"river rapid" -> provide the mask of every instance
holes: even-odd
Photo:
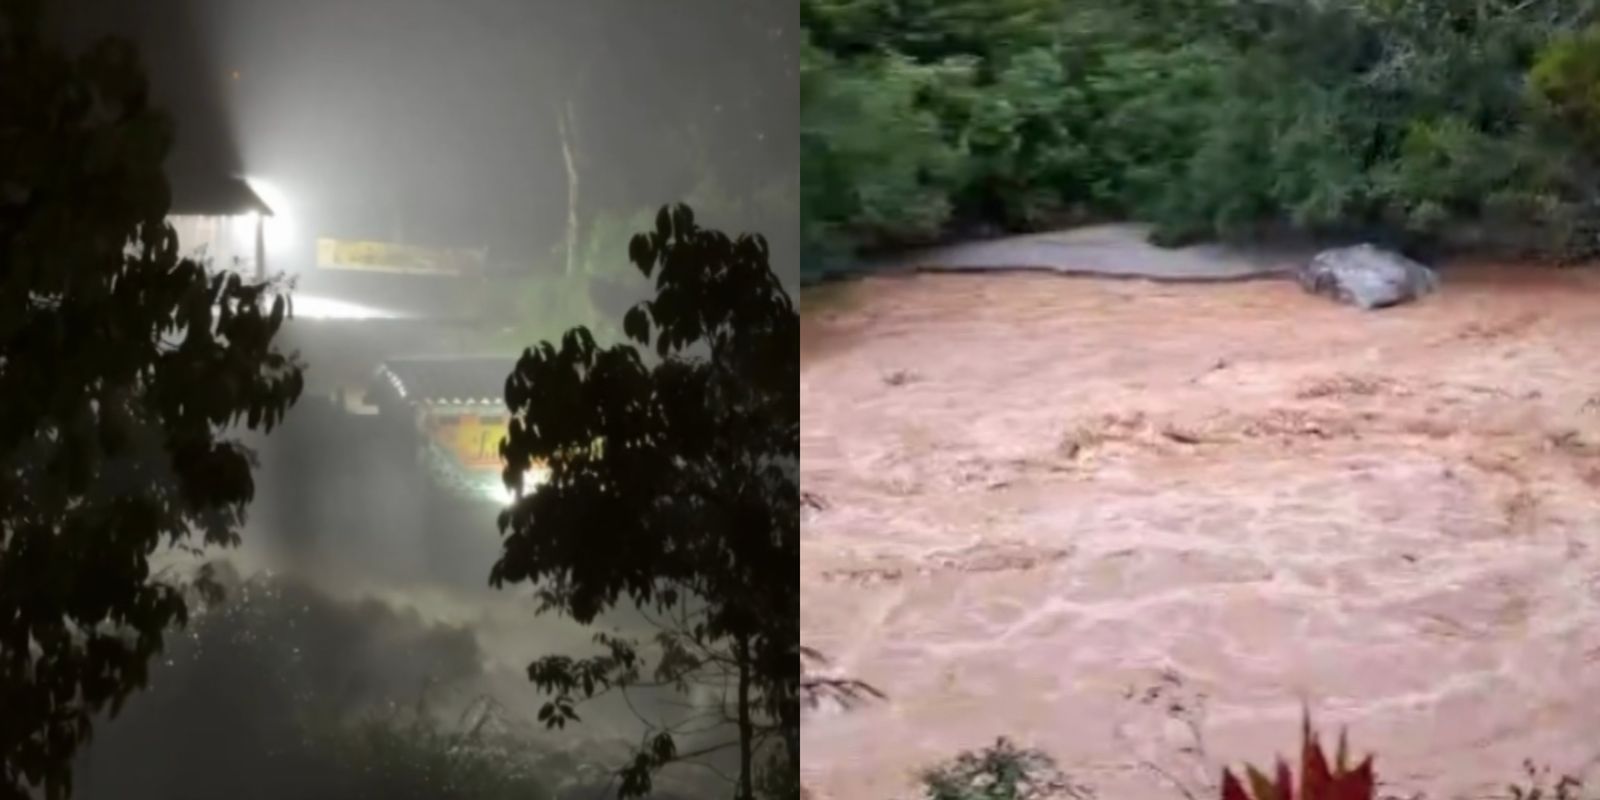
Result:
[[[1021,274],[928,275],[860,280],[806,293],[802,329],[802,489],[810,495],[802,536],[803,641],[831,657],[829,669],[874,683],[889,699],[847,711],[825,705],[805,718],[803,780],[817,799],[913,797],[915,770],[1005,735],[1053,754],[1072,776],[1106,798],[1211,797],[1222,766],[1294,752],[1303,703],[1330,734],[1345,725],[1356,753],[1374,752],[1383,793],[1437,797],[1501,797],[1526,758],[1578,774],[1600,755],[1600,375],[1600,273],[1478,263],[1445,269],[1443,292],[1418,304],[1368,314],[1305,295],[1288,280],[1192,285]]]

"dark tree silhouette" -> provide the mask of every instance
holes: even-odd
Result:
[[[653,774],[664,766],[732,748],[738,755],[735,797],[754,798],[758,766],[774,777],[799,774],[798,525],[798,314],[769,264],[767,245],[761,236],[730,237],[697,227],[689,207],[661,208],[654,231],[634,236],[628,255],[646,277],[656,277],[656,296],[626,312],[622,328],[645,352],[628,343],[600,349],[582,326],[524,353],[506,384],[506,402],[516,417],[502,446],[506,483],[520,494],[524,476],[536,461],[549,467],[549,479],[501,515],[505,551],[491,573],[491,584],[526,581],[536,585],[540,613],[556,611],[587,625],[626,597],[655,623],[658,635],[646,643],[600,632],[598,656],[545,656],[529,666],[530,679],[551,697],[539,717],[554,728],[576,719],[575,703],[607,691],[653,686],[708,690],[725,701],[674,724],[651,724],[640,749],[620,774],[623,797],[649,793]],[[679,748],[680,738],[726,732],[703,746]]]
[[[73,57],[39,36],[36,2],[0,0],[0,399],[0,797],[26,797],[31,785],[53,799],[71,793],[71,757],[90,733],[92,716],[109,706],[112,714],[146,678],[148,660],[161,648],[164,630],[187,619],[184,592],[151,573],[150,557],[160,546],[185,546],[197,534],[206,545],[234,545],[253,489],[250,455],[227,431],[243,419],[250,428],[272,428],[302,391],[301,365],[271,346],[286,312],[284,296],[178,257],[175,233],[164,221],[170,198],[162,165],[172,137],[169,119],[148,105],[142,68],[131,44],[108,39]]]
[[[845,708],[850,708],[861,704],[868,700],[886,700],[887,696],[874,686],[859,679],[821,675],[805,669],[806,665],[825,666],[831,662],[819,651],[802,645],[800,651],[802,666],[800,684],[800,694],[805,705],[812,708],[820,706],[825,702],[831,702]]]

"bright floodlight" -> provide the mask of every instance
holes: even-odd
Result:
[[[516,500],[514,493],[497,477],[483,485],[483,490],[486,497],[503,507],[510,507]],[[533,467],[524,476],[524,495],[530,494],[541,484],[548,480],[549,474],[547,469]]]
[[[513,504],[515,497],[512,491],[501,482],[496,480],[484,486],[486,497],[501,507],[507,507]]]
[[[403,316],[393,312],[327,297],[294,293],[293,298],[294,317],[308,319],[335,319],[354,320],[377,319],[399,319]]]
[[[235,247],[246,250],[252,247],[255,240],[256,227],[261,218],[259,212],[250,211],[229,218],[231,239]]]
[[[272,214],[264,219],[263,235],[269,268],[276,270],[290,265],[284,263],[283,256],[292,253],[296,235],[296,214],[285,192],[272,182],[261,178],[248,176],[244,179],[251,189],[271,209]]]

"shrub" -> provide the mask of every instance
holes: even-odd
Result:
[[[550,765],[535,758],[529,743],[505,734],[485,732],[483,722],[457,729],[449,728],[427,713],[392,710],[387,714],[373,713],[349,723],[308,726],[297,747],[277,754],[274,760],[290,774],[319,776],[315,790],[329,797],[434,800],[514,800],[543,800],[552,796],[540,778],[550,778]]]
[[[921,777],[926,800],[1049,800],[1053,798],[1084,798],[1093,796],[1089,790],[1073,783],[1059,770],[1051,757],[1038,750],[1020,748],[1002,736],[991,746],[977,752],[965,751],[947,763],[925,771]]]
[[[1546,104],[1549,111],[1590,144],[1600,144],[1600,24],[1559,37],[1543,50],[1528,75],[1528,83],[1535,96]]]
[[[1580,792],[1583,786],[1581,781],[1570,775],[1563,775],[1552,785],[1548,785],[1549,769],[1536,767],[1530,759],[1523,763],[1528,782],[1524,785],[1511,785],[1507,787],[1511,800],[1580,800]]]

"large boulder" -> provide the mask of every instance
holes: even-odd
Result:
[[[1437,274],[1431,269],[1398,253],[1367,244],[1324,250],[1313,257],[1310,262],[1296,270],[1296,279],[1305,290],[1368,310],[1390,306],[1410,301],[1437,289],[1439,282]]]

